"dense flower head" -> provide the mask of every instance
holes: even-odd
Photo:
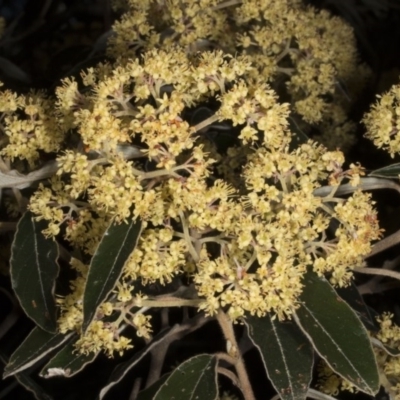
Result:
[[[118,332],[118,324],[104,322],[101,316],[110,313],[120,314],[119,319],[137,328],[138,334],[145,336],[151,327],[149,321],[140,312],[129,319],[137,280],[143,285],[155,282],[165,284],[184,274],[193,281],[199,297],[199,308],[212,315],[220,308],[226,308],[231,318],[237,320],[248,313],[260,316],[271,313],[283,319],[291,315],[302,291],[302,278],[310,264],[318,274],[327,275],[333,284],[345,287],[352,277],[351,269],[360,263],[380,234],[375,212],[369,196],[357,191],[347,199],[335,198],[335,190],[323,197],[313,193],[324,182],[338,186],[344,178],[356,185],[362,171],[357,165],[343,171],[344,156],[339,150],[331,152],[311,141],[290,150],[289,105],[279,103],[275,90],[258,79],[243,79],[252,67],[249,58],[225,56],[221,51],[205,52],[193,59],[177,47],[174,59],[165,50],[151,50],[142,57],[113,69],[93,69],[84,74],[86,85],[92,90],[83,96],[73,80],[65,81],[57,92],[59,116],[78,131],[84,145],[80,151],[67,150],[57,158],[59,170],[50,187],[41,186],[33,196],[29,207],[38,217],[50,221],[45,235],[56,236],[63,230],[65,239],[92,255],[111,219],[123,223],[131,218],[140,218],[144,223],[144,230],[137,246],[125,264],[123,275],[114,295],[102,310],[76,345],[83,353],[104,350],[111,356],[114,351],[121,352],[131,346]],[[63,331],[78,329],[82,316],[80,286],[84,276],[72,283],[73,295],[60,302],[62,313],[60,321]],[[233,138],[239,146],[229,147],[225,156],[216,144],[206,151],[203,129],[215,122],[231,124]],[[213,97],[219,105],[214,115],[196,125],[186,118],[187,110]],[[334,217],[339,225],[332,231],[329,224]],[[240,156],[242,146],[247,150]]]
[[[294,313],[303,288],[302,279],[308,267],[329,278],[333,285],[347,286],[352,278],[352,271],[371,250],[371,243],[381,235],[371,197],[357,190],[345,199],[335,195],[342,181],[358,186],[362,168],[355,164],[344,170],[344,154],[309,141],[295,147],[290,122],[300,114],[304,122],[325,124],[328,119],[334,128],[347,124],[337,87],[337,79],[354,79],[358,69],[351,30],[326,13],[302,7],[299,1],[244,1],[232,9],[214,0],[182,1],[120,1],[114,4],[128,10],[116,25],[108,47],[116,61],[97,65],[81,73],[81,84],[71,78],[64,79],[56,91],[54,126],[61,125],[51,146],[34,145],[46,151],[57,150],[61,134],[72,131],[77,138],[77,148],[67,148],[57,156],[58,173],[46,185],[41,184],[31,198],[29,209],[39,218],[49,222],[44,234],[49,237],[62,235],[86,260],[93,256],[110,222],[125,223],[133,219],[141,219],[144,227],[137,245],[125,263],[119,282],[98,310],[90,326],[77,342],[78,350],[85,354],[103,350],[110,356],[130,348],[133,344],[120,333],[128,325],[134,326],[139,336],[150,337],[151,325],[147,310],[148,293],[136,294],[140,285],[145,290],[154,283],[170,284],[184,278],[196,293],[192,300],[210,316],[223,308],[235,322],[249,314],[262,316],[268,313],[282,320]],[[71,282],[71,294],[59,299],[61,332],[80,331],[82,324],[82,298],[88,265],[74,259],[71,266],[77,270],[77,278]],[[18,97],[5,90],[0,106],[5,121],[43,125],[45,99]],[[11,158],[11,140],[21,140],[20,130],[13,127],[9,145],[2,150]],[[208,115],[198,122],[193,116],[202,106]],[[331,185],[330,193],[321,196],[317,190],[323,185]],[[25,112],[24,120],[18,119],[16,112]],[[218,129],[224,130],[225,138],[219,136]]]
[[[274,82],[279,93],[287,93],[291,98],[291,109],[303,118],[307,123],[315,125],[322,132],[321,141],[333,149],[339,144],[347,148],[354,142],[353,134],[356,128],[342,115],[347,113],[351,104],[351,98],[357,95],[366,82],[371,72],[358,61],[355,38],[351,28],[339,18],[331,16],[327,11],[306,7],[298,0],[270,1],[242,0],[234,4],[210,0],[156,2],[149,0],[141,3],[129,2],[122,6],[126,11],[121,20],[114,25],[115,34],[111,37],[108,48],[109,54],[116,58],[136,56],[137,50],[146,50],[178,44],[189,54],[217,48],[231,55],[241,53],[250,56],[254,67],[246,74],[246,80],[262,78],[266,82]],[[254,137],[254,130],[249,125],[244,130],[247,137]],[[210,73],[208,85],[218,87],[219,83],[213,79]],[[338,113],[338,108],[344,112]]]
[[[371,140],[378,148],[382,148],[388,151],[392,158],[393,157],[400,152],[400,97],[400,85],[393,85],[389,91],[381,95],[378,95],[378,102],[372,106],[371,110],[365,115],[363,121],[367,130],[366,137]]]
[[[18,159],[27,161],[32,167],[38,161],[41,150],[47,153],[58,151],[64,138],[64,132],[57,119],[52,111],[53,101],[42,92],[31,92],[27,95],[22,95],[18,96],[8,90],[0,92],[0,117],[2,121],[2,125],[0,131],[0,141],[7,144],[0,150],[0,154],[12,160]]]

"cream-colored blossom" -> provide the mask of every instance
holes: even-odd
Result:
[[[388,151],[392,158],[398,153],[400,152],[400,117],[400,85],[393,85],[390,90],[382,95],[377,96],[378,100],[376,104],[374,104],[369,112],[364,116],[363,121],[367,130],[366,137],[371,140],[378,148],[382,148]]]

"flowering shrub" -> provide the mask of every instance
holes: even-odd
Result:
[[[135,398],[166,399],[183,390],[200,399],[220,398],[216,375],[225,375],[245,399],[256,398],[243,358],[245,347],[234,330],[244,324],[243,338],[258,349],[269,378],[280,398],[289,400],[337,393],[339,388],[376,394],[381,384],[396,399],[400,392],[393,352],[398,352],[396,329],[386,313],[375,319],[354,286],[354,272],[379,273],[365,266],[365,259],[387,247],[371,196],[365,190],[389,186],[388,181],[365,176],[364,168],[355,162],[346,167],[344,152],[353,142],[354,125],[348,118],[349,103],[341,82],[356,97],[369,75],[368,69],[358,62],[352,31],[343,21],[295,0],[258,2],[253,0],[219,2],[214,0],[160,2],[114,1],[114,8],[123,12],[108,43],[108,61],[81,71],[79,77],[65,77],[52,95],[33,91],[23,96],[6,89],[0,93],[1,188],[14,188],[4,199],[10,218],[19,219],[11,248],[10,271],[13,290],[23,310],[37,325],[6,363],[5,376],[19,375],[54,351],[39,375],[72,377],[104,353],[110,358],[131,355],[127,362],[118,365],[98,394],[100,399],[149,353],[152,359],[146,384],[135,383]],[[215,320],[220,324],[227,348],[223,352],[192,355],[170,374],[161,376],[169,344]],[[370,138],[379,137],[393,155],[398,149],[385,138],[396,134],[391,109],[389,127],[378,118],[395,100],[394,88],[364,119]],[[321,360],[321,382],[314,388],[310,387],[315,352]],[[67,278],[59,273],[59,263],[69,264],[69,291],[55,285]],[[184,306],[183,316],[175,326],[165,310]],[[319,131],[319,143],[306,137],[299,129]],[[179,370],[191,376],[193,383],[179,381]],[[44,153],[55,154],[55,161],[44,162]],[[20,191],[40,180],[28,194]]]

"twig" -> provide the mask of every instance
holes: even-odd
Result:
[[[136,400],[138,393],[139,393],[142,380],[142,378],[136,378],[134,381],[134,382],[130,396],[129,395],[129,400]]]
[[[219,116],[218,116],[214,114],[215,115],[213,115],[205,120],[204,120],[193,127],[196,131],[197,132],[198,132],[206,127],[219,120]]]
[[[240,388],[240,383],[237,376],[231,371],[225,368],[221,367],[217,367],[217,372],[223,375],[224,375],[232,381],[234,385]]]
[[[393,271],[380,268],[359,267],[353,269],[354,273],[355,272],[366,274],[378,275],[390,277],[395,279],[400,280],[400,272]]]
[[[152,360],[151,365],[148,376],[146,382],[145,388],[147,388],[152,384],[159,379],[161,372],[165,356],[171,343],[182,338],[184,336],[199,328],[212,319],[206,317],[202,314],[200,314],[195,317],[182,324],[171,330],[170,334],[165,337],[160,343],[151,350]]]
[[[201,299],[187,299],[176,297],[159,296],[161,298],[149,299],[140,299],[140,304],[144,307],[160,308],[165,307],[183,307],[181,306],[197,307],[205,300]],[[135,303],[134,306],[138,306]]]
[[[221,3],[213,7],[212,6],[212,10],[217,10],[228,7],[236,5],[240,5],[242,4],[242,0],[228,0],[228,1]]]
[[[240,384],[240,388],[244,396],[245,400],[255,400],[254,394],[251,386],[244,362],[239,350],[234,331],[233,327],[232,322],[226,314],[220,309],[217,315],[217,321],[218,321],[228,345],[228,353],[231,357],[235,358],[235,367],[236,371]]]
[[[307,392],[307,397],[318,400],[337,400],[337,399],[331,396],[316,390],[311,388],[309,388]]]
[[[400,243],[400,230],[399,230],[394,233],[386,237],[373,245],[372,250],[365,258],[366,259],[371,257],[392,247]]]
[[[0,221],[0,233],[10,231],[15,231],[17,226],[17,222],[4,222]]]
[[[14,381],[9,384],[11,385],[9,385],[0,392],[0,399],[1,399],[5,398],[7,394],[11,392],[14,388],[18,386],[19,382],[16,380],[14,380]]]
[[[358,286],[357,289],[361,295],[366,294],[371,294],[380,292],[391,288],[388,286],[393,286],[394,282],[390,282],[386,284],[382,285],[380,283],[383,278],[380,274],[371,279],[367,282]],[[399,265],[400,261],[400,256],[399,256],[392,260],[385,261],[382,268],[386,270],[393,270]]]
[[[231,365],[235,365],[236,361],[237,360],[228,354],[223,352],[219,352],[214,355],[216,356],[218,360],[222,360],[226,362]]]

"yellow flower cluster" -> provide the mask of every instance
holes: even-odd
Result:
[[[85,354],[96,353],[103,349],[109,357],[113,357],[114,352],[118,352],[121,356],[124,351],[133,347],[130,343],[132,340],[118,334],[118,326],[114,323],[107,323],[101,320],[97,320],[91,323],[86,333],[80,337],[76,343],[76,345],[79,349],[80,353]]]
[[[330,148],[340,147],[347,147],[353,143],[355,124],[348,120],[347,113],[351,104],[351,98],[359,93],[370,73],[367,67],[358,63],[355,38],[351,28],[338,17],[333,17],[326,11],[319,11],[296,0],[269,1],[244,0],[229,2],[219,2],[215,0],[175,0],[162,3],[152,0],[125,3],[123,18],[114,25],[115,34],[110,40],[108,49],[109,55],[117,59],[135,57],[138,49],[149,50],[155,47],[162,48],[177,43],[189,53],[219,48],[230,54],[242,53],[251,57],[254,68],[246,76],[247,81],[261,79],[265,82],[275,82],[274,89],[281,93],[287,92],[291,97],[292,109],[307,122],[318,126],[322,132],[321,141]],[[254,137],[254,130],[247,126],[244,134],[248,137]],[[210,85],[218,85],[209,73]]]
[[[71,267],[76,271],[77,276],[74,280],[70,281],[70,287],[73,291],[65,297],[60,297],[56,300],[61,310],[61,315],[58,321],[58,328],[61,333],[65,333],[69,331],[79,331],[82,325],[83,317],[82,300],[89,266],[84,264],[79,260],[73,257],[70,262]]]
[[[27,160],[32,168],[39,157],[41,150],[48,153],[58,151],[64,138],[64,132],[53,112],[53,101],[41,92],[32,92],[27,95],[18,95],[8,90],[0,91],[0,119],[1,123],[0,132],[0,142],[1,146],[0,155],[6,156],[12,160],[16,159]]]
[[[95,319],[76,345],[84,353],[103,350],[109,355],[131,347],[130,341],[119,334],[127,324],[135,327],[139,336],[149,337],[152,325],[142,309],[133,313],[131,309],[141,302],[135,296],[137,281],[144,285],[155,282],[164,284],[184,275],[195,287],[200,305],[210,315],[223,306],[234,321],[248,313],[259,316],[271,313],[283,319],[293,313],[302,290],[302,279],[308,265],[340,287],[347,285],[352,277],[351,269],[357,266],[380,234],[375,211],[369,196],[357,191],[346,199],[335,196],[337,186],[345,179],[356,185],[362,171],[357,165],[343,171],[344,157],[340,151],[327,152],[326,148],[310,141],[292,150],[289,120],[295,111],[310,123],[345,123],[345,114],[337,80],[355,80],[358,70],[351,31],[338,20],[325,13],[302,7],[299,1],[242,1],[232,8],[215,0],[175,1],[162,2],[148,0],[117,2],[128,10],[116,26],[108,51],[120,58],[114,63],[100,64],[81,73],[82,86],[72,79],[65,79],[56,91],[55,112],[46,111],[58,129],[48,136],[54,147],[34,144],[35,148],[58,150],[59,132],[73,130],[79,139],[76,148],[66,150],[57,157],[58,171],[47,186],[41,185],[31,198],[29,209],[50,224],[44,234],[55,237],[63,231],[64,239],[88,256],[93,255],[104,232],[112,220],[122,223],[132,218],[142,219],[144,228],[137,246],[125,264],[122,276],[110,297],[99,309]],[[87,268],[81,265],[79,277],[71,283],[71,294],[60,300],[60,332],[79,331],[82,323],[82,296]],[[6,122],[16,120],[15,110],[24,110],[39,139],[44,125],[44,101],[24,99],[5,91],[0,106]],[[207,129],[216,123],[225,124],[229,144],[207,138]],[[191,120],[192,110],[210,104],[210,116],[196,123]],[[334,187],[329,195],[317,196],[316,191],[325,182]],[[10,152],[12,140],[21,141],[21,135],[13,127],[9,143],[2,151]],[[203,45],[216,48],[210,51],[196,52]],[[292,103],[278,102],[280,93]],[[136,52],[139,48],[148,50],[138,58]],[[30,149],[25,158],[34,160],[34,154]],[[102,318],[117,315],[113,323]]]
[[[343,171],[344,158],[342,152],[327,152],[325,148],[310,142],[289,152],[291,136],[288,124],[289,109],[287,104],[280,104],[274,91],[262,82],[241,79],[251,67],[247,58],[226,57],[219,51],[204,53],[192,60],[182,51],[176,48],[175,59],[164,51],[150,51],[140,60],[132,61],[109,72],[91,70],[93,95],[86,95],[81,109],[75,111],[73,103],[67,108],[71,92],[77,98],[75,82],[64,82],[63,91],[58,92],[61,115],[72,113],[72,124],[79,131],[84,145],[91,150],[87,153],[68,151],[58,158],[59,171],[50,188],[41,187],[32,198],[30,207],[39,217],[49,220],[48,234],[58,234],[62,222],[67,222],[65,238],[91,254],[112,217],[120,221],[138,217],[154,226],[144,230],[138,245],[125,265],[123,280],[118,287],[118,301],[128,304],[131,300],[134,280],[140,279],[143,284],[156,281],[163,283],[171,281],[172,277],[184,272],[192,278],[200,296],[204,301],[200,307],[212,315],[220,307],[227,307],[233,320],[247,313],[261,315],[272,312],[282,319],[291,314],[302,290],[302,278],[308,265],[313,265],[316,272],[328,275],[333,283],[344,287],[352,277],[351,271],[370,250],[371,242],[379,237],[380,232],[370,198],[358,191],[346,200],[334,197],[334,192],[325,197],[315,197],[314,192],[324,179],[337,186],[346,177],[356,184],[361,168],[354,166],[349,171]],[[224,165],[224,157],[211,158],[204,150],[199,131],[208,124],[206,120],[200,127],[190,125],[183,117],[187,108],[213,97],[220,101],[220,107],[208,122],[229,121],[234,125],[245,126],[236,137],[238,141],[255,145],[235,168],[242,169],[243,190],[240,194],[233,186],[211,174],[215,164]],[[132,142],[140,148],[141,159],[135,162],[125,159],[118,146]],[[117,121],[115,130],[102,123],[92,110],[103,110],[104,114]],[[95,336],[100,342],[112,334],[97,323]],[[334,218],[339,222],[337,230],[328,233],[330,221]],[[88,119],[81,118],[85,109],[91,125],[96,127],[96,133],[87,127]],[[95,350],[87,338],[81,344],[83,348]],[[227,152],[234,154],[234,147]]]
[[[185,255],[187,246],[185,240],[182,239],[173,241],[173,229],[164,228],[162,229],[147,229],[141,237],[139,245],[132,253],[125,265],[124,270],[124,278],[134,280],[140,278],[143,284],[159,281],[163,284],[166,282],[170,282],[173,276],[179,273],[183,270],[185,263]]]
[[[101,319],[106,316],[110,316],[114,311],[119,310],[118,305],[112,302],[104,302],[97,311],[95,319],[89,326],[87,330],[76,343],[76,347],[80,353],[85,354],[102,350],[111,358],[116,350],[121,356],[124,351],[133,347],[130,343],[132,340],[120,335],[119,328],[124,315],[112,322],[105,322]],[[88,268],[89,267],[73,257],[70,263],[72,268],[77,271],[77,278],[70,282],[72,292],[66,296],[57,298],[61,313],[58,322],[60,333],[66,333],[69,331],[74,331],[80,333],[82,327],[83,315],[82,302]],[[151,330],[150,317],[138,312],[132,315],[131,321],[131,325],[135,327],[138,336],[149,338]],[[130,291],[131,287],[125,284],[119,287],[117,299],[123,302],[127,302],[132,299]]]
[[[200,307],[212,314],[221,306],[231,305],[228,312],[233,320],[247,313],[262,315],[272,311],[281,319],[291,314],[302,289],[302,278],[308,265],[312,265],[317,274],[328,274],[332,283],[339,286],[346,286],[351,278],[351,268],[362,263],[362,257],[370,252],[372,240],[379,238],[380,232],[369,196],[358,191],[347,200],[335,198],[331,195],[324,198],[315,197],[313,192],[321,180],[328,177],[329,171],[339,174],[350,174],[341,170],[343,155],[339,152],[326,152],[322,147],[310,143],[301,146],[292,153],[284,150],[277,151],[260,148],[250,156],[243,175],[249,190],[247,195],[242,197],[240,205],[230,219],[230,224],[225,227],[217,241],[222,244],[219,258],[211,257],[203,246],[198,266],[199,270],[195,277],[199,293],[208,300]],[[339,227],[330,234],[334,237],[328,240],[328,227],[333,217],[339,222]],[[328,204],[333,201],[339,202],[333,209]],[[235,237],[234,241],[227,239]]]
[[[337,396],[340,392],[344,391],[348,391],[352,393],[356,392],[357,390],[349,381],[336,374],[325,362],[321,362],[318,366],[318,382],[317,386],[320,391],[331,396]]]
[[[383,349],[376,350],[378,363],[385,377],[382,383],[386,391],[391,394],[391,398],[398,400],[400,399],[400,361],[399,357],[391,356]],[[394,315],[390,313],[383,313],[378,319],[380,326],[380,331],[376,336],[384,345],[388,346],[396,351],[400,351],[400,327],[393,322]]]
[[[378,101],[364,117],[363,121],[367,129],[366,136],[369,140],[370,138],[378,148],[382,148],[388,151],[392,158],[393,157],[400,152],[400,85],[395,85],[390,88],[390,90],[382,95],[378,95]]]

